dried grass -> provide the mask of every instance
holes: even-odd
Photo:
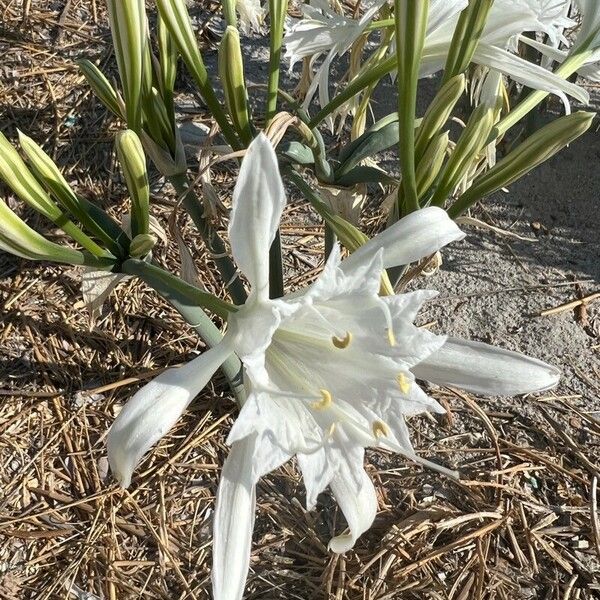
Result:
[[[118,409],[140,383],[168,365],[185,361],[200,348],[196,338],[169,307],[141,284],[124,282],[92,331],[81,303],[78,271],[33,264],[1,255],[0,268],[0,599],[51,599],[208,598],[210,589],[211,517],[217,480],[226,452],[224,440],[235,409],[222,381],[214,380],[165,439],[143,462],[128,493],[117,489],[106,469],[104,436]],[[581,397],[552,395],[500,404],[477,400],[456,390],[431,391],[450,411],[439,421],[427,416],[410,420],[415,445],[422,454],[462,471],[461,482],[444,479],[392,455],[368,452],[368,470],[379,490],[380,511],[372,529],[359,540],[354,551],[340,557],[327,552],[327,540],[345,526],[332,498],[324,494],[316,511],[307,513],[302,506],[304,493],[294,464],[286,465],[262,481],[247,598],[343,600],[426,599],[436,600],[535,599],[585,600],[600,597],[600,527],[597,503],[600,424],[584,410]],[[123,195],[114,171],[110,145],[113,123],[87,90],[72,61],[75,56],[89,55],[108,61],[107,29],[101,4],[93,0],[53,2],[0,1],[0,27],[2,128],[13,134],[17,125],[45,144],[83,193],[121,211]],[[322,237],[302,205],[291,206],[286,229],[288,268],[297,273],[293,286],[309,281],[319,271]],[[179,220],[206,286],[216,291],[209,262],[182,215]],[[156,196],[155,215],[165,224],[173,202],[163,192]],[[177,270],[177,248],[158,246],[158,259]]]

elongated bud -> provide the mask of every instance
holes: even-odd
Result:
[[[125,106],[122,100],[104,75],[93,63],[86,59],[77,62],[78,65],[88,84],[92,89],[94,93],[103,104],[108,109],[119,118],[125,119]]]
[[[117,224],[106,212],[82,198],[78,197],[69,185],[54,162],[35,141],[19,131],[19,140],[22,148],[27,156],[30,165],[38,180],[43,183],[60,205],[76,218],[83,226],[90,233],[103,241],[108,249],[115,255],[120,254],[119,241],[124,234]],[[102,250],[97,246],[97,255],[102,254]]]
[[[141,129],[142,117],[142,91],[144,60],[147,42],[147,20],[144,0],[108,0],[107,3],[114,50],[119,70],[125,101],[127,122],[129,127],[137,132]]]
[[[470,63],[485,27],[493,0],[472,0],[461,13],[453,34],[444,70],[444,81],[447,81],[454,76],[465,71]]]
[[[474,110],[455,147],[446,165],[437,188],[431,201],[431,205],[443,206],[450,192],[456,187],[485,146],[487,139],[494,124],[495,108],[482,104]]]
[[[224,91],[226,103],[234,126],[244,143],[249,143],[252,139],[248,110],[247,95],[239,33],[235,27],[228,26],[223,36],[219,49],[218,62],[219,74]]]
[[[140,234],[135,236],[131,243],[130,248],[130,256],[133,258],[141,258],[147,255],[152,249],[155,245],[157,241],[156,237],[151,234]]]
[[[444,126],[450,117],[458,100],[464,92],[466,84],[466,79],[463,74],[459,74],[448,81],[442,86],[429,106],[421,122],[416,134],[415,151],[416,162],[420,161],[422,156],[430,141]]]
[[[173,103],[173,98],[174,88],[177,72],[177,65],[179,53],[171,35],[159,12],[158,19],[158,32],[157,41],[159,52],[160,78],[161,94],[166,108],[169,114],[173,115],[174,108]]]
[[[193,77],[208,108],[220,127],[229,144],[235,149],[240,149],[241,145],[233,129],[228,121],[225,113],[216,95],[210,80],[195,37],[185,0],[155,0],[162,19],[181,55],[186,65]]]
[[[438,175],[444,161],[449,141],[449,132],[444,132],[433,139],[425,151],[417,167],[416,174],[418,195],[420,199],[427,191]]]
[[[449,215],[454,218],[463,212],[478,200],[512,183],[551,157],[588,130],[592,123],[595,113],[579,111],[570,115],[562,117],[545,126],[533,134],[505,157],[496,163],[496,165],[475,181],[473,185],[468,189],[448,211]]]
[[[141,234],[147,234],[149,230],[149,184],[147,175],[145,154],[137,134],[131,130],[126,130],[117,135],[116,143],[118,156],[125,178],[131,201],[131,225],[133,238]]]
[[[0,249],[23,258],[34,260],[46,260],[63,263],[78,265],[84,264],[84,256],[82,252],[51,242],[32,229],[6,206],[4,201],[0,200]]]
[[[0,176],[19,198],[37,211],[53,221],[60,219],[64,215],[59,207],[53,202],[33,175],[29,170],[17,151],[2,133],[0,133]]]

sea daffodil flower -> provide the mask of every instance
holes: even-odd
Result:
[[[514,53],[516,37],[525,32],[547,33],[551,40],[557,37],[557,18],[553,11],[554,4],[548,5],[541,0],[495,0],[483,32],[472,59],[474,63],[497,71],[528,87],[557,94],[563,100],[567,113],[569,109],[566,94],[583,103],[589,102],[589,94],[581,87],[567,81],[544,68],[528,61]],[[329,72],[333,59],[346,53],[369,26],[383,3],[373,2],[359,20],[335,14],[324,0],[312,0],[307,4],[302,4],[303,18],[292,21],[285,35],[286,56],[290,61],[290,70],[299,59],[311,57],[311,65],[321,56],[325,57],[316,72],[303,103],[304,108],[308,107],[317,91],[322,109],[329,101]],[[420,77],[429,76],[443,69],[451,44],[460,13],[468,4],[468,0],[430,0],[427,29],[421,60]],[[593,23],[594,14],[586,22]],[[579,0],[586,5],[589,0]]]
[[[286,200],[273,148],[262,134],[249,146],[234,192],[229,231],[233,255],[252,288],[247,303],[230,317],[223,341],[180,369],[169,369],[136,393],[118,416],[107,437],[110,468],[123,486],[129,485],[132,473],[141,457],[169,429],[230,353],[235,352],[243,362],[248,397],[227,439],[232,448],[224,466],[215,509],[213,587],[216,600],[241,599],[248,570],[255,506],[255,487],[258,479],[296,455],[306,487],[308,508],[314,507],[318,495],[329,485],[348,522],[349,532],[331,539],[329,546],[333,552],[346,552],[375,519],[377,503],[374,487],[363,467],[364,447],[373,446],[389,449],[424,464],[447,470],[417,457],[410,443],[405,417],[425,411],[444,412],[416,383],[417,376],[442,385],[455,385],[480,394],[524,393],[553,387],[560,376],[556,369],[532,358],[479,343],[450,340],[413,325],[418,308],[436,292],[422,291],[384,297],[379,295],[382,270],[393,265],[405,264],[429,255],[463,235],[443,210],[433,207],[411,213],[343,260],[335,246],[321,276],[307,290],[279,299],[268,299],[268,255]]]

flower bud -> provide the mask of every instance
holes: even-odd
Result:
[[[481,104],[474,110],[455,147],[444,169],[439,183],[431,201],[431,205],[443,206],[448,195],[460,182],[470,167],[480,154],[485,145],[494,124],[496,109],[485,104]]]
[[[118,133],[116,141],[118,157],[124,174],[131,201],[131,222],[132,236],[135,237],[140,234],[147,234],[149,230],[149,184],[147,175],[145,154],[137,134],[131,130]]]
[[[125,119],[125,107],[123,101],[119,96],[102,72],[91,62],[84,58],[77,63],[85,78],[87,83],[92,89],[94,93],[105,106],[119,118]]]
[[[479,178],[473,184],[448,211],[453,218],[459,215],[476,201],[512,183],[549,158],[587,131],[591,124],[595,114],[590,112],[580,111],[564,116],[543,127],[528,138]]]
[[[130,128],[137,131],[141,130],[142,114],[142,84],[144,73],[144,60],[147,42],[147,20],[144,0],[108,0],[107,4],[115,54],[117,62],[125,99],[127,124]]]
[[[4,201],[0,200],[0,249],[23,258],[34,260],[46,260],[63,263],[80,265],[84,263],[84,255],[80,251],[56,244],[48,240],[32,229],[23,221],[6,205]]]
[[[420,198],[424,195],[435,180],[439,173],[445,158],[449,140],[449,134],[447,131],[442,134],[438,134],[428,145],[416,169],[416,177],[418,197]]]
[[[415,151],[416,160],[419,161],[426,149],[429,142],[432,138],[445,124],[449,118],[459,98],[464,92],[466,84],[466,80],[464,74],[459,74],[447,81],[440,89],[429,106],[423,117],[416,134]]]
[[[157,238],[151,234],[137,234],[132,241],[130,245],[130,256],[133,258],[141,258],[145,256],[150,252],[157,242]]]
[[[228,26],[224,34],[219,48],[218,63],[219,75],[224,90],[226,102],[230,116],[235,128],[245,143],[249,143],[253,138],[250,124],[248,110],[247,95],[239,33],[235,27]]]

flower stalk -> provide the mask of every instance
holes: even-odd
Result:
[[[398,197],[397,214],[404,215],[419,208],[415,166],[415,126],[417,89],[421,56],[425,39],[429,1],[395,0],[394,7],[396,30],[396,48],[398,99],[398,120],[400,133],[399,146],[399,158],[402,177],[402,193]]]
[[[267,96],[266,119],[267,126],[277,111],[277,101],[280,75],[281,53],[284,30],[285,19],[287,14],[288,0],[269,0],[269,15],[271,22],[269,30],[270,51],[269,60],[269,72]]]

